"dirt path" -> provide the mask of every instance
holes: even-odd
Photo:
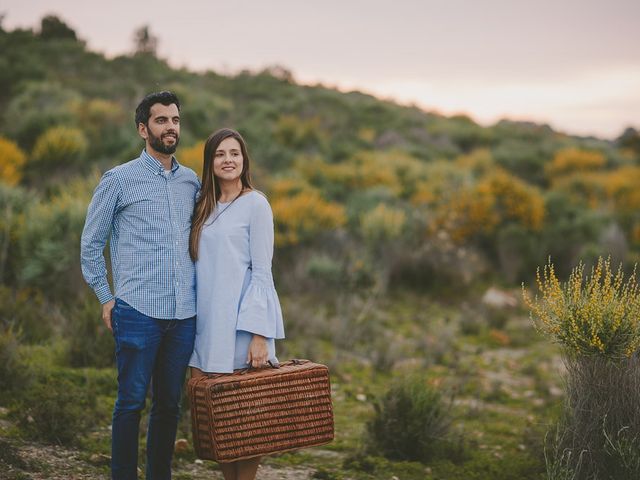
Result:
[[[0,437],[0,480],[108,480],[110,476],[108,470],[109,457],[101,455],[92,455],[88,458],[79,451],[63,447],[29,442],[24,442]],[[184,460],[178,460],[174,469],[174,478],[182,480],[222,480],[221,472],[214,470],[214,464],[210,462],[188,462]],[[315,470],[307,467],[293,467],[275,468],[268,465],[264,465],[259,468],[257,480],[307,480],[311,479]]]

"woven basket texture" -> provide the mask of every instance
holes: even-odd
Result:
[[[190,379],[188,386],[191,406],[192,427],[195,449],[198,457],[217,461],[222,463],[329,443],[333,440],[334,430],[328,367],[306,360],[293,360],[282,364],[277,368],[268,368],[236,371],[232,374],[211,374]]]

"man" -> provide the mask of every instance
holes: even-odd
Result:
[[[188,251],[191,216],[199,183],[195,173],[177,162],[173,155],[179,143],[180,125],[180,103],[171,91],[147,95],[136,109],[135,124],[146,145],[140,157],[106,172],[97,187],[89,207],[81,242],[81,260],[83,275],[102,305],[102,319],[115,338],[118,375],[118,391],[112,420],[112,480],[137,479],[138,438],[140,417],[150,382],[152,390],[152,403],[148,428],[146,478],[150,480],[171,479],[171,463],[179,413],[179,403],[187,365],[193,349],[195,333],[195,270]],[[103,253],[109,234],[111,260],[115,297],[108,283],[106,264]]]

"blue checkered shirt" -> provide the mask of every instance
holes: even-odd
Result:
[[[161,319],[181,319],[193,317],[196,313],[195,268],[188,251],[191,220],[195,199],[200,186],[196,173],[173,160],[170,172],[165,172],[161,163],[143,150],[140,157],[106,172],[96,189],[89,207],[81,240],[81,265],[84,278],[93,289],[100,302],[104,304],[114,298],[108,282],[106,264],[103,252],[110,234],[110,251],[115,295],[145,315]]]

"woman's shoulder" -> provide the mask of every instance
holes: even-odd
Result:
[[[249,203],[251,204],[252,208],[261,209],[270,209],[269,202],[266,195],[262,192],[258,190],[253,189],[243,195],[244,196],[250,197]]]

